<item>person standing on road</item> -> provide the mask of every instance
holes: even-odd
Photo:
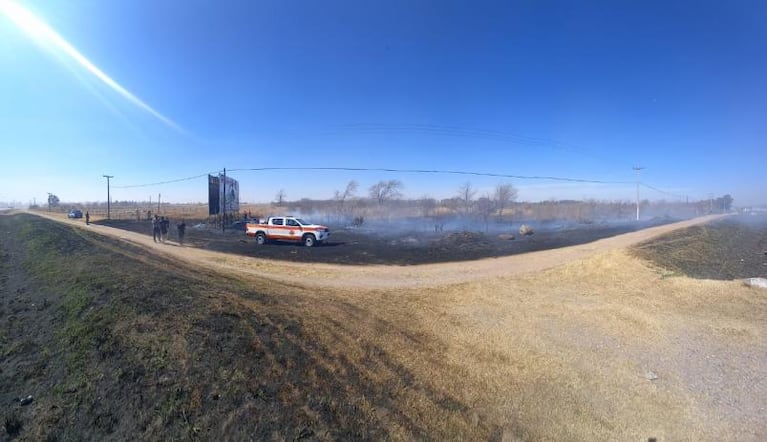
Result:
[[[159,236],[161,240],[160,233],[161,235],[160,224],[160,220],[159,218],[156,214],[155,216],[152,220],[153,234],[153,238],[154,242],[158,242],[158,238]]]
[[[89,213],[87,210],[85,214],[85,219],[86,225],[89,225],[90,218]]]
[[[164,215],[161,219],[161,223],[160,227],[161,231],[161,242],[165,242],[167,238],[169,227],[169,221]]]
[[[186,226],[184,221],[183,220],[178,224],[177,225],[178,237],[179,245],[183,245],[185,233],[185,230]]]

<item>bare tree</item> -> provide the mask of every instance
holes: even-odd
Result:
[[[441,200],[440,204],[449,211],[453,215],[457,214],[462,204],[462,200],[457,197],[450,198]]]
[[[496,209],[497,205],[495,200],[491,199],[490,194],[486,194],[486,195],[478,199],[476,205],[476,209],[478,214],[484,222],[485,226],[485,231],[488,231],[489,224],[489,220]]]
[[[403,186],[402,182],[398,180],[390,180],[386,181],[380,181],[369,188],[369,196],[380,205],[389,200],[398,198],[402,196],[401,190]]]
[[[421,197],[418,201],[422,212],[422,217],[427,218],[431,216],[433,211],[436,207],[437,203],[435,199],[425,195]]]
[[[286,194],[284,189],[280,189],[276,195],[276,202],[277,206],[282,206],[284,203],[286,198]]]
[[[49,211],[54,207],[58,207],[60,201],[59,197],[49,192],[48,197],[48,207]]]
[[[465,217],[469,215],[471,211],[472,200],[476,194],[476,191],[470,182],[467,181],[459,187],[458,193],[458,197],[461,201],[461,205],[462,205]]]
[[[353,209],[346,203],[355,197],[358,187],[358,183],[354,180],[352,180],[347,183],[346,188],[342,191],[336,190],[334,194],[334,208],[338,216],[346,216],[350,215]]]
[[[730,211],[734,198],[730,194],[726,194],[725,196],[719,197],[715,199],[713,204],[715,209],[719,210],[723,213]]]
[[[354,180],[352,180],[347,183],[345,190],[343,192],[339,191],[335,191],[334,199],[342,205],[346,201],[354,197],[358,188],[358,183]]]
[[[511,184],[507,183],[501,183],[496,186],[495,191],[494,197],[498,214],[499,220],[503,219],[503,211],[509,204],[517,199],[518,191]]]

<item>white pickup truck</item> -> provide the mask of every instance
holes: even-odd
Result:
[[[246,236],[255,237],[257,244],[262,245],[271,240],[292,241],[301,241],[305,246],[310,247],[319,244],[328,239],[330,235],[329,229],[325,226],[308,223],[302,219],[290,216],[271,216],[264,222],[246,224]]]

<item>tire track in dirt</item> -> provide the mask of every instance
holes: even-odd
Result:
[[[154,243],[149,236],[106,226],[92,224],[87,226],[80,221],[74,221],[38,212],[29,213],[84,229],[141,247],[151,253],[197,265],[226,274],[307,287],[346,289],[387,289],[436,287],[517,275],[544,270],[610,250],[622,249],[676,230],[710,222],[728,215],[711,215],[645,229],[595,241],[586,244],[509,256],[469,261],[402,266],[377,265],[365,266],[351,266],[336,264],[308,263],[294,263],[231,255],[225,253],[180,246],[172,240],[164,244]]]

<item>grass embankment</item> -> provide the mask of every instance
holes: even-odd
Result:
[[[487,437],[491,429],[483,425],[469,425],[462,404],[418,379],[374,341],[375,330],[385,332],[393,345],[403,348],[399,358],[434,350],[396,327],[329,298],[312,313],[311,295],[296,288],[278,287],[279,293],[264,287],[180,266],[131,246],[72,227],[26,215],[0,216],[3,240],[2,354],[0,384],[3,403],[12,405],[2,410],[6,436],[72,439],[141,439],[218,438],[222,436],[234,439],[366,439],[458,436]],[[33,404],[23,406],[12,398],[33,395]]]

